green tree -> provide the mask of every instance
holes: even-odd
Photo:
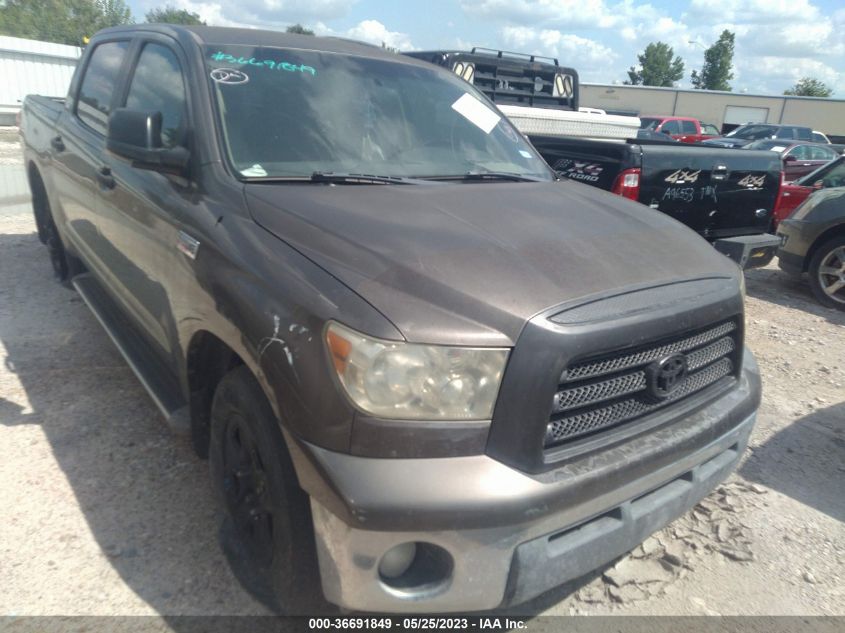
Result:
[[[704,52],[704,64],[700,73],[693,71],[691,79],[694,88],[698,89],[731,91],[732,89],[728,82],[734,77],[732,70],[735,45],[735,34],[725,29],[717,41]]]
[[[684,64],[680,56],[674,56],[673,48],[667,44],[659,41],[648,44],[642,54],[638,55],[639,68],[632,66],[628,72],[629,80],[623,82],[628,85],[640,85],[670,87],[682,78],[684,73]]]
[[[833,89],[823,82],[815,78],[809,77],[804,77],[797,82],[793,87],[784,91],[784,95],[806,96],[817,97],[830,97],[833,93]]]
[[[299,23],[286,27],[286,33],[298,34],[307,35],[315,35],[314,31],[304,27]]]
[[[206,25],[206,22],[202,20],[198,14],[184,9],[178,9],[170,5],[166,5],[165,7],[153,9],[146,13],[145,18],[147,23],[181,24],[182,25]]]
[[[0,34],[78,46],[82,45],[86,39],[102,28],[132,23],[131,12],[123,0],[6,0],[0,7]]]

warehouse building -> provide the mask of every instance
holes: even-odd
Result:
[[[714,125],[726,132],[740,125],[751,122],[781,123],[807,126],[827,134],[833,142],[845,143],[845,100],[826,98],[754,95],[746,93],[606,84],[593,84],[581,83],[580,88],[580,105],[605,110],[608,114],[689,116]]]

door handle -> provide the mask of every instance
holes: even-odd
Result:
[[[55,136],[50,140],[50,144],[55,151],[60,152],[65,151],[65,146],[61,137],[62,136]]]
[[[106,189],[114,189],[116,182],[112,174],[110,167],[106,166],[101,166],[97,172],[97,179],[101,186]]]

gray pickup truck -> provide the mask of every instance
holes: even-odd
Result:
[[[36,221],[58,277],[78,290],[176,431],[190,434],[197,453],[209,457],[212,483],[244,566],[284,613],[310,608],[309,579],[319,580],[325,600],[345,608],[381,612],[464,612],[520,603],[609,562],[688,509],[730,473],[745,450],[760,400],[760,378],[753,357],[744,347],[743,278],[740,269],[680,222],[623,198],[576,182],[562,181],[486,97],[448,70],[370,46],[337,39],[219,28],[142,25],[104,30],[91,39],[64,102],[30,95],[25,101],[21,129]]]

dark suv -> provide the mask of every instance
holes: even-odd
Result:
[[[817,191],[804,201],[789,218],[779,224],[778,233],[782,241],[778,254],[780,268],[796,275],[807,271],[812,292],[822,304],[845,311],[845,186]]]
[[[778,139],[800,141],[813,141],[811,128],[807,127],[791,125],[780,125],[761,123],[749,123],[733,130],[725,136],[713,138],[704,141],[700,144],[713,146],[735,148],[742,147],[754,141],[765,139]]]

